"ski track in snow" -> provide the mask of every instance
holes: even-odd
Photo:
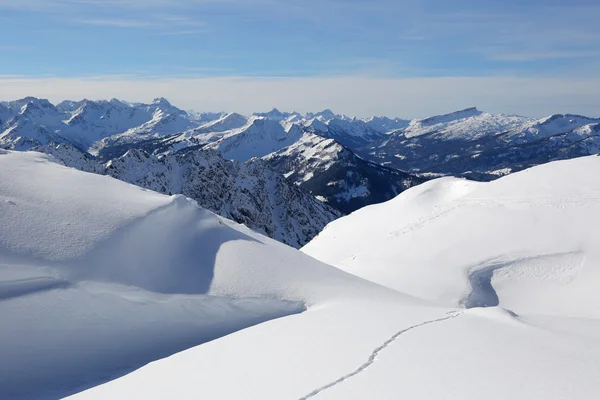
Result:
[[[543,208],[551,208],[560,210],[572,207],[586,207],[600,202],[600,195],[595,194],[584,195],[576,197],[548,197],[546,198],[540,197],[533,200],[517,198],[487,199],[479,199],[475,198],[454,200],[446,205],[441,205],[435,206],[433,211],[415,220],[410,222],[401,229],[388,234],[389,239],[393,239],[400,236],[420,228],[460,208],[467,208],[473,206],[489,207],[493,208],[516,207]]]
[[[461,315],[465,311],[449,312],[448,316],[433,320],[426,321],[416,325],[411,326],[397,332],[378,347],[373,350],[369,356],[366,362],[361,365],[352,372],[341,377],[319,388],[318,388],[298,400],[306,400],[314,397],[318,395],[322,392],[335,386],[363,372],[375,362],[379,354],[395,341],[403,334],[407,332],[427,325],[436,323],[455,318]]]

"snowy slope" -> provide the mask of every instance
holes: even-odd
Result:
[[[415,301],[322,264],[305,255],[200,208],[195,203],[181,196],[168,197],[103,176],[88,174],[56,164],[50,157],[39,153],[18,153],[1,151],[0,163],[0,316],[10,324],[1,324],[0,398],[57,398],[119,376],[150,361],[266,320],[303,311],[306,305],[323,303],[334,299],[371,297],[410,305]]]
[[[555,162],[520,172],[490,183],[479,183],[453,178],[444,178],[426,183],[409,190],[387,203],[366,208],[332,223],[315,239],[303,248],[304,252],[355,274],[419,297],[449,305],[476,305],[497,303],[518,313],[525,312],[556,315],[600,317],[600,297],[597,290],[600,285],[600,254],[597,244],[600,239],[597,228],[600,223],[600,181],[596,178],[600,165],[600,157],[593,156],[572,160]]]
[[[113,98],[111,101],[94,101],[84,100],[80,102],[69,104],[61,103],[57,108],[64,110],[70,113],[65,121],[66,127],[62,127],[63,136],[82,148],[87,149],[95,142],[108,136],[123,132],[145,123],[152,118],[152,112],[143,108],[137,108]]]
[[[206,211],[181,196],[167,197],[98,175],[87,174],[55,164],[45,154],[1,152],[0,163],[0,315],[11,324],[0,324],[0,370],[0,398],[56,398],[109,381],[73,396],[80,399],[131,398],[362,399],[366,398],[455,399],[591,399],[600,391],[600,327],[596,297],[598,253],[590,244],[596,241],[598,180],[589,180],[600,160],[593,158],[550,164],[485,185],[444,179],[409,190],[393,201],[363,210],[330,225],[309,247],[326,239],[329,231],[346,241],[346,252],[364,261],[370,254],[385,252],[380,261],[399,256],[385,282],[395,286],[404,284],[393,279],[406,264],[406,257],[422,257],[412,271],[412,284],[424,276],[433,279],[426,292],[422,286],[407,289],[448,306],[434,305],[352,276]],[[491,281],[503,307],[511,306],[519,315],[499,307],[457,309],[459,287],[469,294],[469,267],[457,268],[457,262],[504,257],[511,265]],[[437,210],[445,214],[413,223],[411,246],[402,246],[403,234],[392,239],[387,234]],[[479,230],[489,241],[464,235],[478,224],[484,224],[498,235]],[[490,294],[484,270],[470,275],[480,283],[478,295]],[[375,211],[399,204],[407,214],[387,211],[382,219]],[[332,256],[341,254],[340,240],[327,240]],[[575,249],[586,256],[578,270],[577,257],[564,252]],[[382,263],[356,268],[364,271],[383,270]],[[549,289],[558,297],[551,301],[541,295]],[[355,218],[370,213],[368,224]],[[559,178],[549,184],[548,174]],[[463,202],[463,207],[443,207]],[[458,223],[451,214],[460,213]],[[513,224],[501,223],[501,216]]]
[[[248,124],[242,128],[233,130],[225,133],[223,137],[217,141],[210,144],[206,147],[218,150],[222,153],[225,158],[240,161],[246,161],[255,157],[261,157],[288,146],[296,142],[302,136],[302,130],[299,125],[293,124],[286,129],[280,121],[263,117],[251,117]]]
[[[223,134],[217,136],[217,134],[241,128],[248,124],[248,118],[238,113],[228,113],[215,120],[208,122],[189,132],[188,135],[199,138],[201,141],[206,143],[211,142],[223,136]],[[211,138],[215,137],[215,139]]]
[[[336,118],[331,120],[327,121],[327,131],[321,134],[328,138],[332,138],[343,145],[352,149],[361,147],[383,139],[386,135],[373,128],[367,123],[361,120],[351,119]]]
[[[600,340],[600,325],[597,290],[599,281],[597,239],[598,180],[591,180],[598,166],[598,157],[542,166],[486,185],[445,178],[410,190],[391,202],[366,208],[331,224],[305,251],[326,258],[342,257],[338,265],[450,306],[458,306],[465,294],[476,293],[470,300],[493,304],[490,294],[497,293],[501,307],[475,308],[460,311],[386,300],[377,295],[315,304],[304,313],[258,325],[154,363],[120,379],[80,394],[74,398],[93,399],[122,397],[159,398],[191,398],[312,399],[395,399],[399,398],[422,399],[593,399],[600,389]],[[505,260],[506,264],[492,276],[493,293],[486,279],[488,260]],[[559,177],[558,182],[549,183],[549,175]],[[469,277],[479,283],[471,289]]]

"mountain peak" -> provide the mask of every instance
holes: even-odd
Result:
[[[434,124],[452,121],[471,117],[476,116],[484,114],[475,107],[472,107],[446,114],[439,115],[416,121],[420,124],[425,125]]]
[[[152,103],[153,105],[166,106],[170,107],[171,105],[171,104],[168,100],[163,97],[157,97],[159,98],[155,98]]]
[[[316,114],[328,119],[332,119],[336,117],[336,114],[330,109],[324,109],[324,110]]]
[[[262,117],[270,119],[281,120],[285,119],[286,118],[291,114],[288,113],[279,111],[277,108],[273,108],[271,111],[263,113],[255,113],[254,115],[258,117]]]
[[[109,101],[110,104],[124,106],[129,106],[129,104],[116,98],[111,98]]]

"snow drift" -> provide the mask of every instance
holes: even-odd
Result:
[[[146,363],[266,320],[300,312],[308,305],[332,297],[373,295],[394,296],[393,292],[353,277],[198,207],[195,202],[180,196],[164,196],[108,177],[85,173],[54,163],[52,157],[33,152],[19,153],[1,150],[0,159],[0,317],[3,323],[0,329],[0,398],[56,398],[81,390],[126,373]]]
[[[139,398],[362,399],[366,398],[455,399],[590,399],[600,392],[600,322],[597,297],[598,277],[598,180],[594,178],[600,158],[588,158],[546,165],[486,184],[446,178],[424,184],[387,203],[362,210],[331,224],[304,251],[394,289],[360,279],[204,210],[186,198],[164,196],[103,176],[87,174],[53,163],[50,155],[4,152],[0,156],[0,332],[0,398],[55,398],[75,393],[74,399]]]

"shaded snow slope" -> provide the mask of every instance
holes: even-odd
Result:
[[[387,203],[366,208],[332,223],[302,251],[355,274],[416,296],[449,305],[488,306],[499,305],[520,312],[574,316],[600,317],[600,251],[598,247],[600,218],[600,180],[596,179],[600,166],[600,157],[593,156],[572,160],[555,162],[520,172],[490,183],[479,183],[453,178],[443,178],[412,188]]]
[[[0,398],[56,398],[78,391],[126,373],[148,362],[266,320],[300,312],[308,305],[344,298],[379,298],[414,303],[410,298],[354,277],[321,263],[290,248],[198,207],[195,202],[180,196],[167,197],[105,176],[84,173],[55,163],[51,156],[30,152],[9,152],[2,150],[0,154],[0,318],[11,323],[0,325],[0,371]]]

